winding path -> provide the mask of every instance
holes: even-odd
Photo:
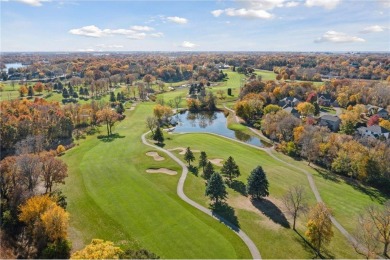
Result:
[[[239,142],[256,148],[264,151],[270,156],[276,160],[281,162],[287,165],[304,173],[306,176],[308,180],[311,189],[315,196],[317,202],[322,202],[323,204],[323,201],[317,188],[313,178],[313,175],[306,170],[296,166],[281,159],[275,156],[272,152],[273,148],[264,148],[255,146],[239,141]],[[355,238],[351,235],[349,233],[333,216],[331,216],[331,220],[334,225],[352,244],[357,245],[360,249],[365,251],[366,250],[363,246],[358,244]],[[248,127],[251,131],[258,135],[262,137],[264,137],[264,135],[257,130],[250,127]],[[228,110],[234,114],[236,119],[237,124],[239,121],[238,117],[236,116],[235,111],[229,108],[224,105],[224,108]],[[235,139],[230,139],[233,140]],[[234,140],[237,141],[239,140]]]
[[[182,167],[182,174],[179,180],[177,188],[177,193],[180,198],[186,202],[199,210],[216,219],[222,222],[236,233],[243,241],[246,244],[250,251],[253,259],[261,259],[261,255],[253,241],[249,237],[246,233],[222,217],[192,200],[186,196],[183,190],[185,181],[188,173],[188,169],[186,165],[178,158],[174,154],[167,150],[149,143],[146,139],[146,135],[151,132],[150,131],[143,134],[141,138],[143,143],[144,144],[165,153],[170,157]]]

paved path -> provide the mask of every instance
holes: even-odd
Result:
[[[246,233],[222,217],[192,200],[186,196],[183,190],[185,181],[188,173],[188,169],[186,165],[178,158],[174,154],[167,150],[149,143],[146,139],[146,135],[151,131],[143,134],[141,138],[143,143],[144,144],[165,153],[170,157],[182,167],[182,174],[179,180],[177,188],[177,193],[180,198],[186,202],[199,210],[216,219],[222,222],[236,233],[243,241],[246,244],[250,251],[253,259],[261,259],[261,255],[253,241],[249,237]]]
[[[316,198],[317,202],[323,202],[323,201],[317,188],[313,178],[313,175],[306,170],[296,166],[281,159],[275,156],[272,152],[273,148],[263,148],[255,146],[243,142],[239,142],[256,148],[265,151],[269,155],[276,160],[281,162],[287,165],[304,173],[306,176],[309,182],[310,187]],[[357,244],[357,242],[355,238],[351,235],[348,232],[333,216],[331,216],[331,220],[334,225],[351,243],[356,244]],[[250,127],[248,127],[251,131],[258,135],[262,137],[264,137],[262,133],[257,130]],[[235,114],[234,110],[228,108],[224,105],[225,108]],[[363,246],[359,245],[361,249],[361,250],[365,250]],[[340,111],[336,110],[336,111],[341,112],[341,108]],[[236,120],[237,120],[237,116],[236,115]]]

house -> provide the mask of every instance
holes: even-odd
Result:
[[[283,108],[283,110],[289,113],[298,118],[300,118],[300,114],[298,110],[294,108],[289,106],[290,107],[287,107]]]
[[[378,125],[371,125],[373,126],[365,127],[360,127],[357,129],[358,133],[362,136],[380,138],[380,137],[384,138],[389,139],[389,136],[390,132],[386,129]]]
[[[339,130],[339,126],[341,122],[340,118],[336,116],[328,115],[324,115],[320,117],[319,125],[321,126],[325,126],[332,130],[334,132],[338,131]]]
[[[324,106],[328,107],[331,106],[331,102],[332,103],[330,94],[318,94],[317,101],[320,106]]]
[[[389,114],[387,110],[381,107],[376,106],[372,105],[368,105],[366,106],[367,110],[367,115],[370,116],[377,115],[382,118],[387,119],[389,116]]]
[[[288,97],[281,99],[278,103],[279,106],[283,108],[286,107],[294,107],[298,105],[301,101],[294,97]]]

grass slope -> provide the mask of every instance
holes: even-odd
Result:
[[[233,211],[241,228],[254,240],[264,258],[307,258],[314,257],[313,251],[307,246],[302,238],[291,229],[284,227],[289,216],[284,216],[281,198],[290,186],[300,184],[305,186],[310,204],[314,205],[315,199],[309,187],[306,176],[302,173],[286,166],[275,160],[262,151],[222,138],[206,134],[179,134],[170,136],[170,140],[166,141],[168,149],[181,146],[208,152],[209,159],[220,158],[226,160],[228,156],[232,156],[240,167],[241,175],[238,179],[239,183],[235,189],[228,188],[229,195],[228,204],[233,207]],[[344,182],[335,183],[322,177],[318,173],[314,173],[316,183],[324,200],[334,211],[336,218],[350,231],[354,225],[357,214],[362,210],[366,204],[377,201],[372,199],[368,195],[350,186]],[[270,185],[271,202],[267,208],[252,204],[248,198],[240,194],[240,188],[244,185],[251,170],[258,165],[263,166],[268,178]],[[343,235],[334,227],[335,236],[330,244],[326,249],[325,255],[329,257],[344,258],[355,258],[359,257]],[[185,192],[192,199],[203,205],[208,205],[209,201],[204,195],[204,180],[191,174],[185,186]],[[301,217],[298,222],[298,231],[303,236],[305,229],[306,217]],[[301,167],[305,167],[303,162],[294,162]],[[285,159],[286,156],[278,155]],[[214,167],[219,171],[220,167]],[[199,153],[194,155],[198,157]]]
[[[183,202],[176,194],[176,186],[181,172],[179,166],[166,156],[164,161],[157,162],[144,154],[150,150],[140,142],[140,136],[145,130],[144,116],[151,113],[152,104],[140,104],[134,111],[127,112],[127,118],[116,126],[115,132],[119,137],[110,142],[106,142],[93,136],[86,139],[77,147],[69,151],[62,157],[69,167],[69,175],[64,190],[68,200],[68,209],[71,215],[71,236],[73,242],[78,249],[93,238],[100,238],[117,242],[124,240],[139,241],[142,246],[156,253],[163,258],[250,258],[250,253],[244,243],[230,230],[222,224]],[[158,174],[149,174],[145,173],[146,168],[164,167],[178,171],[179,175],[173,176]]]

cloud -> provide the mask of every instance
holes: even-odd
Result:
[[[351,36],[344,33],[332,31],[327,31],[322,37],[318,38],[313,42],[318,43],[327,42],[340,43],[344,43],[361,42],[365,42],[365,40],[361,38],[355,36]]]
[[[231,17],[236,17],[253,18],[268,19],[273,18],[272,14],[264,10],[250,9],[240,8],[242,9],[227,8],[229,9],[221,10],[215,10],[211,12],[216,18],[222,14],[224,14]]]
[[[137,31],[147,31],[147,32],[155,30],[154,29],[154,28],[147,26],[132,26],[131,29]]]
[[[291,1],[293,2],[287,2],[285,5],[285,7],[289,8],[296,7],[301,3],[297,2]]]
[[[45,2],[49,2],[52,0],[13,0],[15,2],[20,2],[28,5],[37,7],[42,6],[42,3]],[[1,2],[10,2],[11,0],[1,0]]]
[[[377,0],[378,3],[382,5],[382,6],[386,8],[390,8],[390,0]]]
[[[305,5],[309,7],[322,7],[329,10],[334,8],[341,3],[341,0],[306,0]]]
[[[252,1],[243,1],[242,3],[251,9],[264,10],[271,10],[277,7],[283,7],[284,5],[285,0],[256,0]]]
[[[100,44],[96,45],[96,47],[103,48],[113,49],[122,48],[125,46],[121,45],[115,45],[117,44],[109,45],[103,44]]]
[[[199,46],[195,44],[188,41],[183,41],[181,45],[180,46],[180,47],[187,48],[193,48]]]
[[[156,32],[158,33],[154,33],[150,34],[150,36],[156,38],[160,38],[164,36],[165,35],[161,32]]]
[[[386,30],[389,30],[390,28],[388,27],[376,25],[372,25],[374,26],[365,27],[362,31],[361,29],[360,33],[368,34],[366,33],[371,33],[382,32]]]
[[[88,49],[79,49],[76,51],[83,52],[95,52],[95,50],[91,48],[86,48]]]
[[[172,17],[167,17],[166,19],[171,22],[179,24],[187,24],[188,22],[189,21],[185,18],[174,16]]]
[[[119,35],[126,36],[126,38],[139,40],[144,39],[147,35],[144,31],[153,30],[153,28],[146,26],[134,26],[130,27],[133,29],[101,29],[98,27],[94,25],[88,25],[90,26],[85,26],[80,28],[74,29],[69,30],[69,33],[82,36],[98,38],[108,36]],[[149,35],[155,38],[157,34],[158,35],[162,36],[162,33],[156,33]]]

